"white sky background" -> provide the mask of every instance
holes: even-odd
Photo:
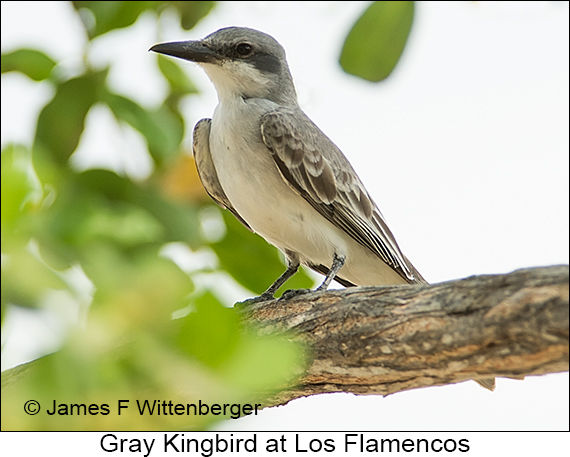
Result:
[[[147,49],[157,42],[200,38],[224,26],[237,25],[260,29],[274,36],[285,48],[303,109],[347,155],[388,221],[404,252],[431,283],[477,274],[505,273],[519,268],[569,263],[569,25],[568,2],[420,2],[417,7],[412,33],[402,60],[387,82],[372,85],[342,72],[337,62],[344,36],[369,2],[223,2],[194,29],[186,33],[168,18],[162,25],[162,35],[158,36],[155,16],[143,15],[134,27],[97,39],[89,54],[93,63],[120,62],[110,77],[114,89],[148,106],[159,103],[167,90]],[[259,416],[224,422],[219,430],[434,430],[548,430],[569,428],[568,373],[517,380],[498,379],[496,392],[489,393],[472,382],[400,393],[386,398],[334,394],[296,400],[286,406],[262,411]],[[27,45],[46,51],[73,74],[85,39],[68,2],[2,2],[2,53]],[[129,129],[113,129],[105,110],[92,110],[77,161],[125,169],[134,176],[144,176],[150,164],[140,152],[144,141]],[[2,146],[13,140],[30,144],[38,111],[52,96],[45,84],[32,83],[20,74],[2,75]],[[200,69],[189,62],[186,67],[203,94],[186,99],[187,127],[212,114],[217,101],[214,88]]]

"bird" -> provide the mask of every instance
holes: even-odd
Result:
[[[422,283],[426,281],[401,251],[383,216],[345,155],[310,119],[299,106],[296,92],[283,47],[270,35],[246,27],[227,27],[219,30],[198,41],[169,42],[155,45],[149,50],[196,63],[201,66],[215,86],[219,102],[211,119],[202,119],[194,126],[193,151],[199,176],[206,191],[216,203],[228,210],[250,230],[260,235],[283,252],[287,260],[287,269],[258,299],[263,300],[272,298],[278,289],[296,273],[301,263],[326,276],[317,290],[326,290],[333,279],[345,286]]]
[[[193,134],[193,152],[199,176],[205,190],[218,205],[228,210],[251,231],[260,235],[284,254],[287,261],[287,268],[254,302],[271,300],[278,290],[303,264],[326,276],[316,290],[325,291],[333,279],[345,286],[404,284],[428,284],[424,278],[402,252],[384,217],[345,155],[311,120],[300,107],[284,49],[272,36],[254,29],[243,27],[225,27],[200,40],[161,43],[151,47],[150,51],[194,62],[203,68],[218,93],[218,104],[212,117],[203,119],[196,124]],[[477,381],[488,388],[492,387],[488,379]]]
[[[258,30],[242,27],[227,27],[214,32],[201,40],[162,43],[150,47],[151,51],[194,62],[204,69],[217,91],[219,102],[211,119],[202,119],[196,124],[193,134],[193,152],[198,173],[205,190],[217,204],[228,210],[250,230],[260,235],[283,252],[287,261],[287,269],[258,299],[272,299],[277,291],[303,264],[326,276],[317,290],[326,290],[333,279],[345,286],[397,284],[425,284],[425,280],[401,251],[382,214],[344,154],[310,119],[299,106],[295,88],[283,47],[271,36]]]

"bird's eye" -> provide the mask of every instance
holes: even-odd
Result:
[[[252,53],[253,49],[252,45],[248,43],[241,43],[237,45],[236,50],[238,55],[242,57],[246,57],[250,55]]]

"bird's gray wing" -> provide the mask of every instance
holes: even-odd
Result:
[[[247,223],[235,209],[227,197],[219,181],[215,167],[211,157],[209,142],[211,123],[211,119],[206,118],[199,121],[194,128],[193,137],[193,152],[198,174],[203,186],[212,199],[221,207],[228,210],[246,227],[251,230],[250,226]]]
[[[301,111],[285,108],[279,108],[261,117],[261,133],[263,141],[269,149],[285,181],[311,204],[318,212],[361,244],[369,249],[409,282],[426,282],[402,253],[378,208],[371,198],[347,159],[331,140]]]

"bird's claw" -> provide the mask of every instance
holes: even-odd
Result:
[[[288,300],[297,296],[309,293],[314,291],[311,289],[287,289],[282,295],[279,299],[280,301],[283,300]]]
[[[235,306],[241,307],[245,307],[250,306],[254,304],[272,300],[275,298],[270,294],[268,294],[264,293],[259,296],[247,299],[241,302],[237,302]]]

